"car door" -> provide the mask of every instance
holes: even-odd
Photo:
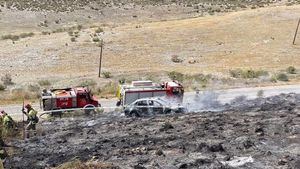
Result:
[[[149,105],[148,106],[148,101],[146,100],[141,100],[137,102],[136,101],[135,107],[136,109],[139,113],[144,115],[149,113],[148,107]]]
[[[162,109],[164,109],[162,104],[159,102],[155,100],[149,100],[149,112],[152,114],[162,114],[164,110]]]

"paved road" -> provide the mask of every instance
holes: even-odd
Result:
[[[245,88],[230,89],[224,90],[204,91],[201,91],[199,95],[201,99],[202,97],[206,102],[211,101],[209,100],[214,101],[216,100],[223,104],[228,103],[235,98],[236,98],[240,96],[245,96],[249,99],[253,99],[257,97],[257,95],[258,91],[262,90],[263,92],[263,96],[266,97],[280,94],[281,93],[300,93],[300,84],[296,85],[292,85],[276,86],[261,87]],[[8,105],[4,106],[1,106],[1,109],[3,109],[9,113],[13,118],[17,120],[21,120],[22,119],[22,115],[21,110],[22,105]],[[185,95],[184,100],[184,104],[189,104],[187,103],[195,104],[199,105],[201,103],[195,103],[196,92],[186,92]],[[106,107],[105,110],[109,111],[114,109],[115,104],[117,100],[115,99],[108,99],[110,100],[104,99],[106,100],[100,100],[101,103],[103,107]],[[36,109],[40,111],[39,106],[39,104],[33,104],[33,105]]]
[[[262,87],[244,88],[229,89],[223,90],[218,90],[210,91],[200,92],[200,96],[202,95],[201,94],[208,97],[217,97],[218,101],[219,101],[224,104],[224,103],[228,103],[235,98],[241,96],[246,96],[248,100],[249,99],[253,99],[257,97],[257,95],[258,91],[262,90],[263,92],[263,96],[266,97],[277,95],[283,93],[300,93],[300,84],[296,85],[293,85],[275,86]],[[184,102],[188,102],[195,97],[195,92],[187,92],[186,94],[185,92],[185,97]]]

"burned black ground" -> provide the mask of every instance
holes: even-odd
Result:
[[[266,98],[261,98],[250,101],[246,100],[240,100],[225,106],[227,110],[219,112],[205,112],[167,115],[148,118],[127,118],[118,113],[111,113],[89,117],[58,119],[54,121],[41,123],[39,127],[42,131],[39,136],[28,140],[14,140],[8,144],[15,147],[13,154],[5,160],[5,168],[46,168],[55,167],[65,162],[76,159],[84,161],[92,159],[101,162],[110,162],[121,168],[162,168],[166,169],[187,168],[242,168],[246,169],[261,168],[300,168],[300,95],[293,94],[283,95]]]

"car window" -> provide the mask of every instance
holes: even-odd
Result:
[[[144,100],[136,102],[136,104],[134,105],[141,106],[147,106],[147,100]]]
[[[154,107],[161,107],[162,105],[162,104],[156,101],[154,101],[153,104]]]
[[[164,99],[159,99],[159,102],[162,104],[167,105],[167,101],[163,100]]]

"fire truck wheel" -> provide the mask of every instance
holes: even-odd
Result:
[[[60,117],[61,119],[63,112],[61,111],[53,111],[52,113],[51,111],[51,116],[56,117]]]
[[[89,113],[94,113],[95,111],[95,106],[93,105],[86,105],[84,108],[84,113],[87,115],[91,114]],[[86,108],[87,108],[87,109],[86,110]]]

